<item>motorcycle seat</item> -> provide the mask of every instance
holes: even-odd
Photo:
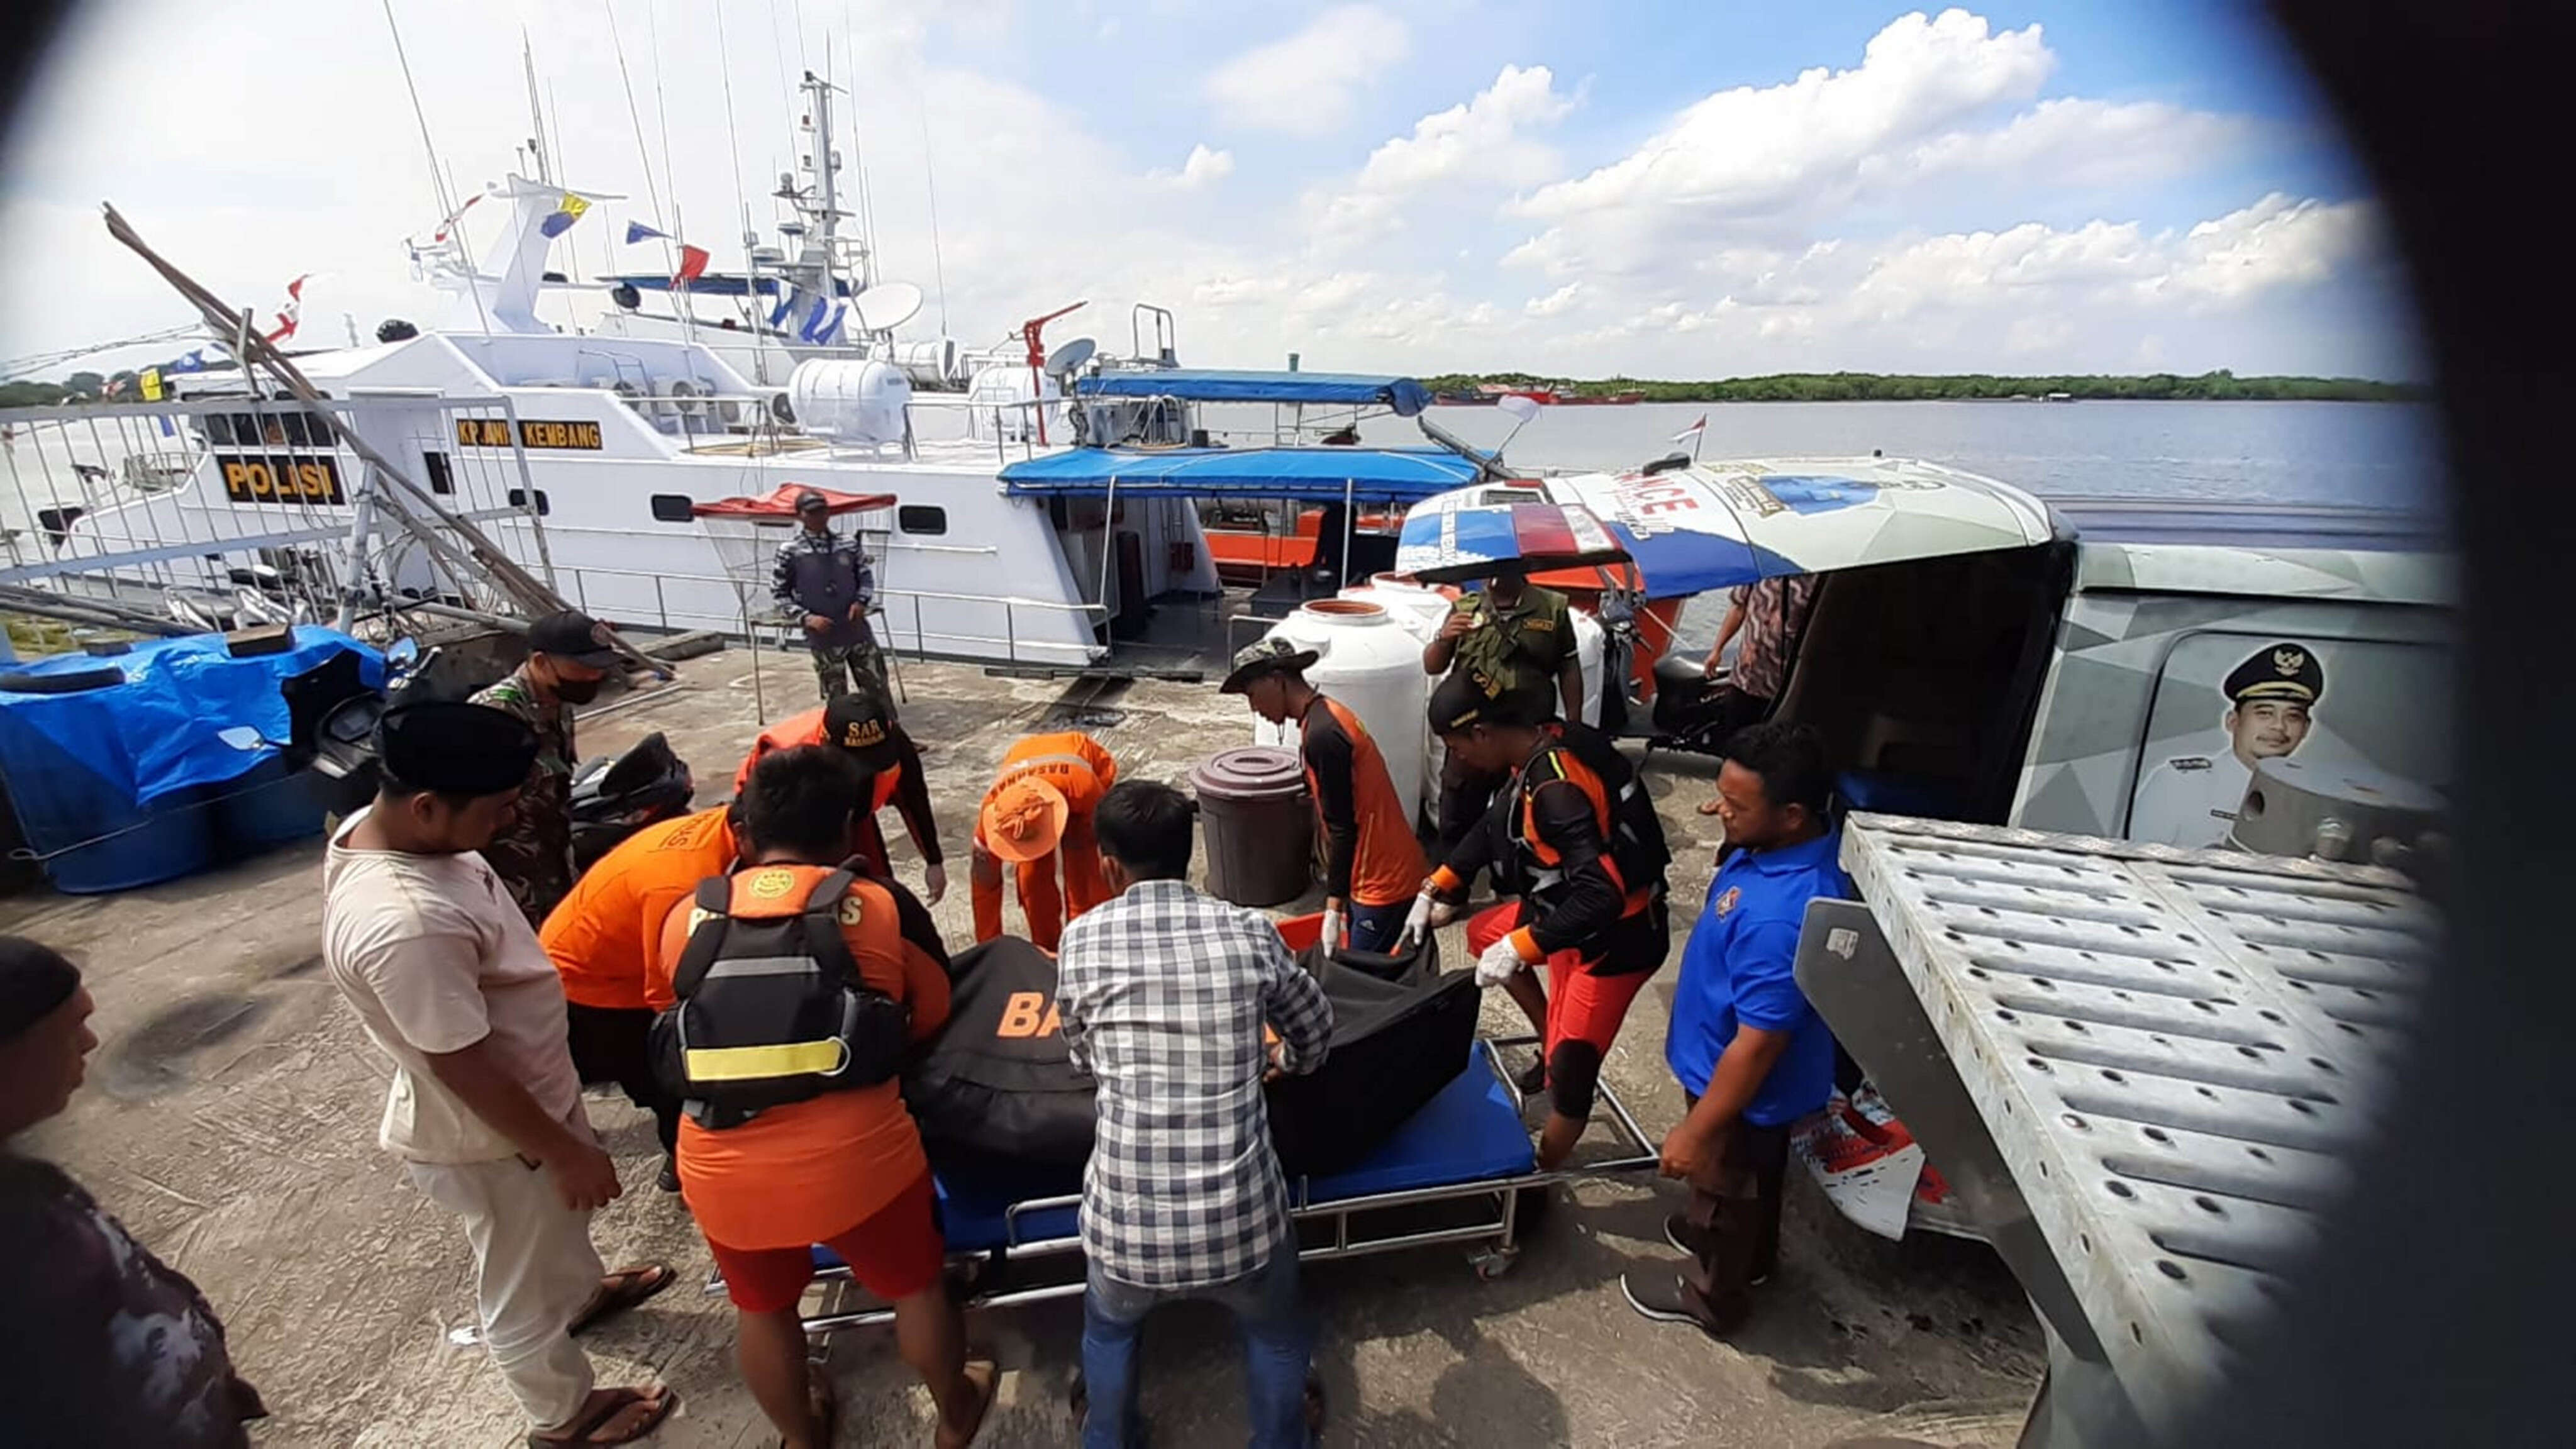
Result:
[[[1701,684],[1708,678],[1701,659],[1686,653],[1677,651],[1668,653],[1658,658],[1652,667],[1653,676],[1660,688]]]

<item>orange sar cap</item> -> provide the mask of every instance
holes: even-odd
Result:
[[[1071,807],[1062,793],[1042,780],[1023,778],[1004,783],[983,806],[978,831],[988,851],[1004,860],[1019,864],[1039,859],[1053,852],[1061,840]]]

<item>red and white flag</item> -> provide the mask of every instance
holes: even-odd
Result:
[[[291,338],[295,333],[300,322],[301,289],[310,274],[300,275],[287,285],[288,301],[276,315],[277,328],[265,334],[265,340],[273,344]]]
[[[1673,436],[1672,441],[1677,443],[1695,440],[1703,434],[1709,416],[1704,413],[1692,425]]]

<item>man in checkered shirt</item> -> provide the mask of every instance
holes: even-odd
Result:
[[[1267,1074],[1311,1072],[1325,1058],[1332,1011],[1317,982],[1295,964],[1267,917],[1214,900],[1186,883],[1195,829],[1190,802],[1165,784],[1131,780],[1108,790],[1094,814],[1094,828],[1112,898],[1065,927],[1060,950],[1059,1012],[1073,1062],[1097,1078],[1098,1137],[1085,1176],[1080,1230],[1088,1262],[1083,1365],[1091,1411],[1084,1428],[1084,1449],[1124,1449],[1136,1443],[1136,1344],[1143,1319],[1158,1302],[1202,1297],[1228,1306],[1246,1335],[1252,1442],[1256,1449],[1310,1446],[1321,1403],[1307,1388],[1313,1334],[1297,1288],[1297,1255],[1284,1178],[1270,1139],[1262,1088]],[[1265,1048],[1265,1022],[1277,1035]]]

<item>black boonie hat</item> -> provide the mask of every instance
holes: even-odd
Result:
[[[399,705],[382,715],[377,731],[377,748],[383,771],[405,785],[452,795],[483,796],[500,794],[524,784],[538,753],[539,740],[531,725],[504,710],[463,702],[439,701]]]
[[[1220,685],[1221,694],[1245,693],[1252,681],[1266,673],[1296,671],[1300,672],[1316,663],[1320,656],[1318,651],[1301,649],[1288,639],[1274,634],[1244,647],[1233,656],[1231,670]]]
[[[532,653],[543,653],[587,668],[606,669],[614,667],[619,659],[609,627],[578,610],[567,609],[542,617],[530,627],[527,646]]]

